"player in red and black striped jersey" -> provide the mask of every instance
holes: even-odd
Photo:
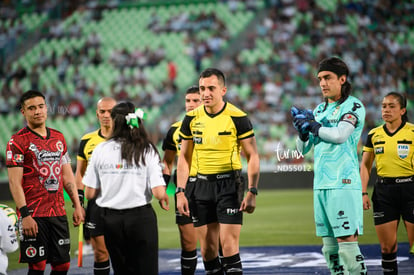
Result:
[[[64,204],[63,187],[69,195],[75,208],[73,216],[73,222],[76,227],[83,221],[84,213],[78,198],[77,191],[64,136],[58,131],[46,127],[47,108],[43,94],[37,91],[31,90],[22,95],[20,100],[21,111],[27,122],[27,126],[11,137],[7,145],[6,156],[6,163],[8,170],[10,190],[17,207],[19,217],[20,243],[20,262],[29,262],[29,274],[43,274],[47,262],[51,263],[53,271],[57,274],[66,274],[69,268],[70,256],[70,244],[69,231]]]
[[[13,136],[8,143],[7,148],[7,165],[9,168],[14,167],[23,167],[23,181],[22,185],[29,210],[32,210],[31,217],[42,217],[61,216],[66,215],[64,201],[62,181],[62,172],[61,165],[69,162],[68,159],[67,147],[63,135],[59,132],[53,129],[47,128],[46,137],[42,137],[28,127],[25,127]]]

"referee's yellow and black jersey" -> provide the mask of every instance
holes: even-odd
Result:
[[[77,157],[78,160],[86,160],[88,163],[93,151],[97,145],[106,140],[101,133],[101,129],[99,129],[95,131],[84,135],[81,139]]]
[[[168,150],[175,151],[177,156],[179,156],[181,147],[181,138],[179,134],[179,131],[182,124],[182,121],[178,121],[171,125],[171,126],[164,140],[163,139],[162,150],[164,151],[168,149]],[[197,174],[197,169],[196,162],[192,160],[192,163],[190,171],[189,176],[196,176]]]
[[[367,142],[363,148],[363,152],[372,152],[375,154],[375,158],[378,176],[383,177],[406,177],[414,175],[414,124],[413,124],[407,122],[402,124],[396,132],[390,133],[385,127],[385,125],[380,126],[371,130],[368,134]]]
[[[239,141],[254,136],[252,124],[245,113],[230,103],[226,102],[224,107],[219,113],[212,115],[207,113],[203,105],[187,113],[182,123],[180,131],[180,135],[182,139],[193,140],[194,144],[193,158],[192,161],[196,161],[199,174],[217,174],[242,169],[240,154],[241,147]]]

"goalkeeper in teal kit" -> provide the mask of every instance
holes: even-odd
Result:
[[[319,104],[313,112],[292,107],[291,111],[293,118],[294,125],[299,134],[297,141],[297,149],[305,155],[314,145],[314,214],[317,236],[322,237],[323,244],[322,251],[332,274],[366,274],[367,270],[358,243],[358,235],[363,235],[363,217],[362,190],[357,152],[357,145],[363,129],[365,117],[365,109],[361,101],[350,95],[351,86],[348,80],[348,67],[340,58],[332,57],[323,60],[319,63],[318,78],[325,102]]]

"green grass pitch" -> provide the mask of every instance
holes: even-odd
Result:
[[[240,246],[278,246],[311,245],[321,245],[321,239],[315,236],[315,229],[313,221],[312,189],[298,189],[296,190],[259,190],[259,194],[257,198],[257,208],[253,214],[245,214],[240,240]],[[157,213],[159,230],[159,245],[160,249],[179,248],[179,239],[177,226],[175,225],[174,204],[174,199],[172,195],[170,197],[170,209],[168,212],[161,209],[156,201],[153,205]],[[372,218],[372,210],[364,211],[364,235],[359,238],[360,244],[376,244],[378,243]],[[26,268],[27,265],[18,263],[18,251],[13,253],[9,254],[9,270],[22,268]],[[71,256],[76,257],[73,252],[77,249],[78,229],[70,225],[71,241]],[[404,225],[400,224],[398,235],[398,242],[409,242],[405,230]],[[66,205],[68,213],[68,220],[71,221],[72,209],[70,200]],[[14,207],[14,203],[8,200],[5,204]]]

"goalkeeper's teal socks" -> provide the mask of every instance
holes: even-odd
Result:
[[[336,238],[330,237],[323,237],[322,239],[323,243],[322,252],[326,260],[327,264],[328,267],[331,272],[332,275],[335,275],[344,274],[344,268],[340,261],[340,259],[338,253],[339,247]]]
[[[359,275],[367,273],[367,269],[365,264],[363,255],[361,253],[357,242],[339,242],[339,248],[338,253],[341,260],[344,266],[345,270],[347,270],[350,275]]]

